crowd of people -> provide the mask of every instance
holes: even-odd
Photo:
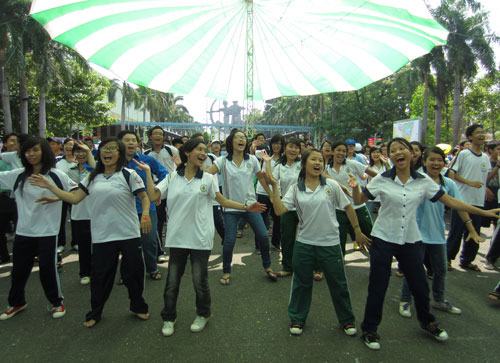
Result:
[[[467,140],[447,155],[441,148],[395,138],[387,143],[364,148],[354,140],[338,141],[325,140],[317,149],[312,142],[275,135],[267,143],[265,135],[257,134],[250,140],[242,130],[233,129],[225,141],[205,142],[201,133],[167,141],[164,130],[159,125],[148,130],[149,149],[145,151],[137,134],[128,129],[95,145],[92,139],[45,139],[12,133],[4,136],[0,164],[0,264],[12,262],[11,283],[6,310],[0,316],[0,320],[9,319],[26,309],[25,287],[35,262],[40,266],[40,280],[54,318],[62,318],[66,312],[59,276],[66,239],[68,214],[71,222],[71,246],[78,251],[80,284],[90,285],[91,301],[83,326],[91,328],[100,322],[116,279],[128,289],[131,313],[141,320],[150,319],[149,307],[144,298],[144,277],[157,281],[163,278],[157,264],[168,262],[161,330],[164,336],[174,335],[177,315],[176,306],[180,283],[189,257],[196,298],[196,316],[191,326],[192,332],[202,332],[211,317],[211,296],[208,281],[208,265],[216,230],[222,241],[223,270],[219,280],[222,286],[232,285],[233,250],[245,224],[249,224],[255,235],[255,249],[262,259],[263,275],[272,283],[291,276],[291,290],[288,308],[291,335],[302,334],[311,305],[313,282],[325,279],[341,329],[348,337],[358,334],[343,260],[349,235],[355,249],[369,254],[370,272],[361,337],[367,347],[374,350],[381,349],[378,331],[394,258],[398,261],[397,275],[402,277],[399,315],[411,318],[412,299],[420,326],[439,341],[447,341],[448,335],[431,312],[432,308],[459,315],[462,310],[446,299],[446,274],[454,269],[452,262],[461,250],[459,266],[465,270],[480,271],[477,258],[481,227],[496,226],[483,267],[493,271],[500,252],[500,226],[497,222],[499,210],[500,142],[486,142],[483,128],[475,123],[465,130]],[[281,267],[273,270],[270,251],[281,252]],[[445,222],[447,208],[451,210],[451,227],[446,237]],[[8,233],[15,233],[11,257],[7,247]],[[500,300],[500,282],[488,297]],[[428,277],[432,279],[432,305]]]

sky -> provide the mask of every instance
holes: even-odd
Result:
[[[210,118],[208,112],[214,100],[210,99],[201,99],[198,97],[185,96],[183,104],[188,108],[195,121],[205,123],[210,123]],[[500,35],[500,0],[479,0],[483,8],[490,12],[489,17],[489,23],[492,30],[498,35]],[[495,45],[495,53],[497,57],[497,64],[500,62],[500,45]],[[425,0],[432,7],[437,6],[440,2],[440,0]],[[263,110],[264,106],[264,102],[256,102],[253,108]],[[222,101],[216,101],[212,109],[218,110],[222,105]],[[214,120],[218,120],[220,114],[213,114]],[[239,104],[243,106],[245,105],[242,100],[238,100]],[[229,106],[233,100],[228,100]],[[222,114],[220,116],[222,119]]]

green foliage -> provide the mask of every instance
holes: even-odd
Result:
[[[490,75],[487,75],[481,79],[468,85],[464,99],[464,117],[467,123],[478,123],[483,124],[484,128],[493,134],[500,128],[500,72],[497,71]]]

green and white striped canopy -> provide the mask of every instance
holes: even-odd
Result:
[[[165,92],[221,99],[245,99],[249,77],[253,80],[253,99],[269,99],[281,96],[305,95],[358,89],[393,73],[410,61],[429,52],[433,47],[446,43],[447,31],[434,20],[422,0],[145,0],[33,0],[31,15],[44,26],[54,40],[75,49],[90,62],[110,70],[117,78]],[[253,44],[253,52],[248,51],[248,44]]]

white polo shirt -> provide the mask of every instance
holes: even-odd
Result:
[[[62,171],[67,174],[71,168],[76,166],[79,165],[75,162],[70,162],[68,161],[64,158],[63,158],[56,162],[56,168]]]
[[[140,176],[132,169],[124,168],[126,172],[130,173],[128,184],[123,171],[119,171],[108,177],[103,174],[98,174],[90,184],[88,175],[80,184],[80,188],[88,194],[91,225],[92,243],[100,243],[138,238],[141,236],[140,229],[140,224],[137,213],[136,207],[135,196],[140,192],[145,190],[144,184]]]
[[[268,194],[263,187],[260,182],[257,182],[256,191],[256,193],[261,195],[265,195],[267,196]],[[277,163],[276,160],[272,159],[271,162],[271,170],[273,170]],[[263,162],[261,167],[261,171],[265,172],[266,170],[266,166],[265,162]]]
[[[291,165],[279,163],[275,164],[272,170],[273,172],[273,178],[279,182],[281,196],[285,196],[288,191],[292,185],[298,182],[298,178],[301,168],[301,161],[296,161]],[[290,211],[295,211],[295,208],[290,209]]]
[[[253,155],[245,154],[244,159],[238,167],[233,160],[227,159],[227,156],[220,157],[215,160],[215,164],[222,175],[223,181],[222,190],[223,188],[223,195],[227,198],[237,202],[251,204],[256,202],[256,195],[254,187],[254,177],[260,170],[260,165],[257,158]],[[228,208],[224,211],[233,212],[238,212],[243,213],[243,211]]]
[[[352,189],[349,185],[349,174],[356,176],[359,182],[365,173],[365,170],[369,167],[353,159],[346,159],[346,163],[342,164],[338,172],[334,168],[328,164],[325,169],[328,175],[329,175],[336,181],[352,193]],[[347,196],[353,206],[354,209],[364,208],[365,204],[355,205],[351,197]],[[343,209],[342,207],[337,209]]]
[[[17,203],[18,221],[16,229],[16,234],[29,237],[41,237],[54,236],[58,235],[61,221],[62,201],[57,202],[44,205],[35,201],[43,197],[54,197],[55,195],[47,189],[32,185],[26,179],[21,190],[21,184],[17,185],[14,195]],[[52,168],[49,173],[45,175],[49,180],[54,181],[56,177],[65,191],[70,191],[77,188],[77,184],[72,181],[67,175],[58,169]],[[0,172],[0,186],[6,189],[13,190],[14,186],[19,175],[24,172],[25,168],[20,168],[13,170],[4,172]]]
[[[22,162],[17,151],[12,151],[14,152],[5,152],[1,153],[1,159],[11,165],[12,169],[23,168]]]
[[[465,202],[477,206],[483,207],[485,198],[487,176],[491,168],[489,157],[485,153],[475,154],[471,149],[467,149],[461,151],[456,158],[457,158],[451,169],[462,177],[466,179],[483,183],[482,188],[474,188],[459,182],[456,183],[464,201]]]
[[[179,152],[177,148],[173,146],[169,145],[164,145],[160,152],[157,152],[152,149],[146,151],[143,153],[155,159],[168,170],[169,174],[176,170],[176,165],[173,157],[179,157]],[[168,150],[173,154],[171,155]]]
[[[165,242],[165,246],[171,248],[180,248],[202,250],[211,250],[213,246],[213,242],[215,230],[213,218],[213,201],[218,191],[217,177],[201,170],[190,180],[186,179],[182,170],[180,174],[176,170],[159,183],[156,187],[161,193],[161,199],[166,198],[167,212],[168,217],[167,222],[167,232]]]
[[[296,208],[299,221],[297,237],[297,241],[306,244],[320,246],[332,246],[340,244],[339,233],[339,226],[336,216],[336,209],[343,209],[351,203],[336,181],[321,177],[322,183],[313,191],[306,187],[303,181],[294,184],[290,187],[282,200],[285,207],[289,210]]]
[[[86,198],[76,205],[72,205],[71,210],[71,220],[90,220],[89,202],[89,198]],[[80,184],[91,172],[84,168],[83,171],[80,171],[78,165],[76,165],[68,170],[67,175],[75,182]]]
[[[378,213],[378,217],[375,222],[372,230],[371,235],[385,241],[401,245],[408,243],[414,243],[422,240],[416,219],[417,210],[420,204],[425,200],[437,201],[444,193],[441,187],[426,175],[414,171],[407,182],[403,184],[396,175],[396,171],[394,167],[392,169],[374,177],[363,190],[364,194],[372,201],[379,196],[381,205]]]

